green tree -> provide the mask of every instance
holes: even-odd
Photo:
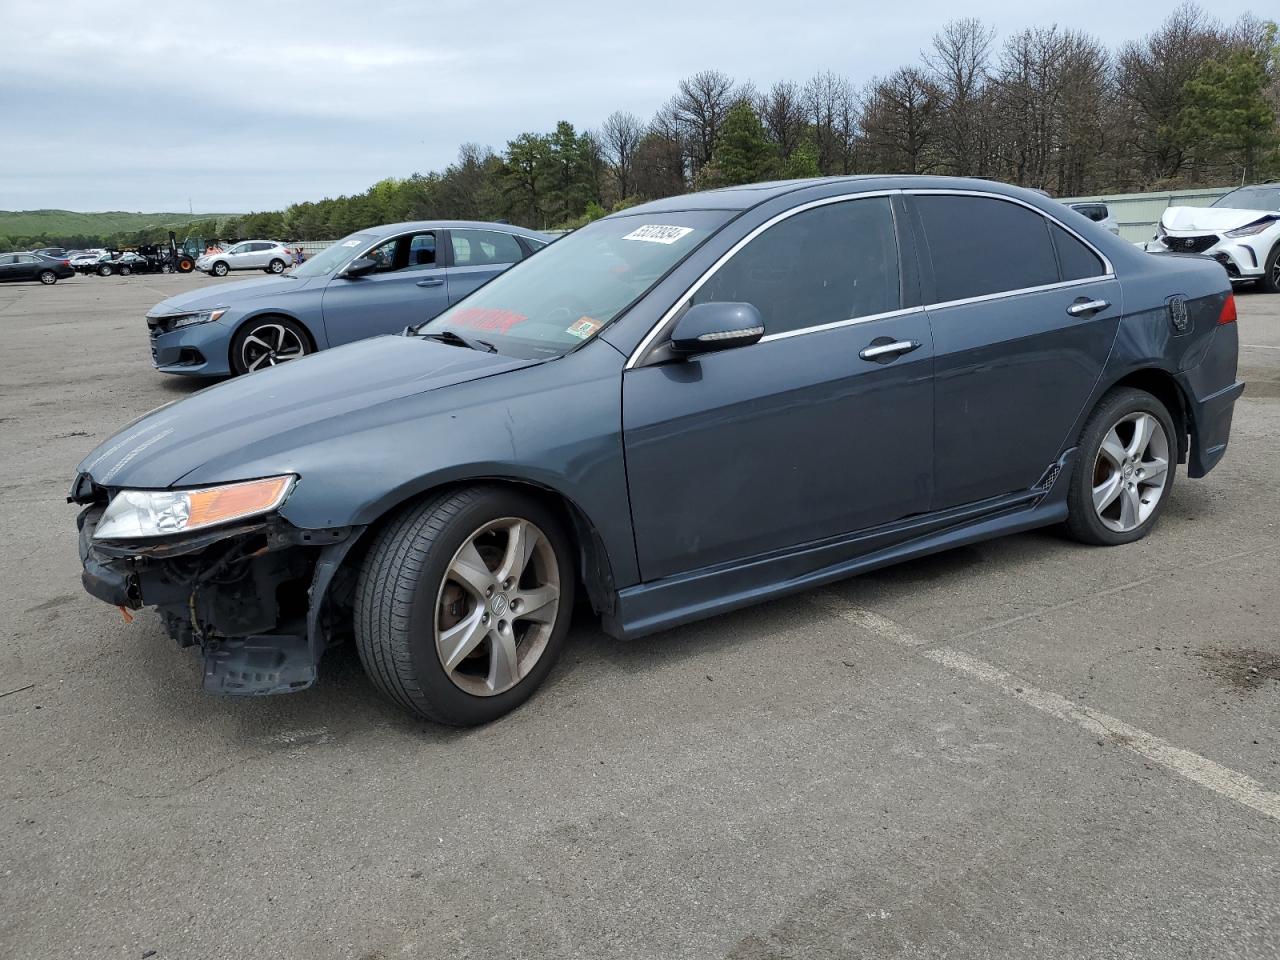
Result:
[[[756,111],[748,101],[742,100],[732,106],[725,116],[711,160],[700,179],[706,186],[723,186],[756,182],[777,177],[781,172],[781,163],[776,145],[770,141]]]
[[[1241,168],[1243,180],[1256,176],[1258,164],[1265,152],[1276,144],[1276,115],[1266,96],[1269,79],[1265,61],[1256,51],[1237,51],[1224,58],[1205,61],[1185,88],[1187,102],[1180,115],[1180,127],[1187,141],[1207,155],[1224,155]]]

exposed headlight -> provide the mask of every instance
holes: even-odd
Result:
[[[216,321],[226,312],[227,308],[220,308],[172,317],[169,325],[171,330],[198,324]]]
[[[123,490],[116,494],[103,514],[94,532],[94,539],[114,539],[131,540],[176,535],[269,513],[281,506],[293,487],[297,477],[289,475],[189,490]]]
[[[1233,230],[1225,232],[1225,236],[1231,238],[1237,238],[1256,235],[1261,233],[1272,227],[1277,221],[1273,219],[1268,219]]]
[[[1156,238],[1159,239],[1163,238],[1168,234],[1162,223],[1157,224]]]

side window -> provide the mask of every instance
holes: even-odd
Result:
[[[467,266],[508,264],[518,262],[522,257],[522,252],[517,241],[509,234],[488,231],[464,230],[452,230],[450,234],[455,266]]]
[[[1097,255],[1078,239],[1056,224],[1050,222],[1050,230],[1057,253],[1061,271],[1061,280],[1068,281],[1102,276],[1106,273],[1104,265]]]
[[[18,263],[31,264],[38,263],[41,261],[38,257],[30,255],[20,255],[17,259]]]
[[[945,302],[1058,283],[1058,266],[1044,216],[1015,203],[985,197],[942,195],[917,195],[914,199],[926,232],[936,283],[935,302]]]
[[[400,238],[393,238],[382,243],[366,254],[367,257],[373,259],[378,265],[373,272],[379,273],[395,270],[396,256],[396,249]]]
[[[892,211],[888,198],[878,197],[832,203],[795,214],[760,234],[723,265],[691,298],[692,303],[723,301],[751,303],[760,311],[768,335],[897,310],[901,305],[898,254]]]
[[[17,262],[17,255],[0,255],[0,265],[11,265]]]
[[[435,234],[430,232],[413,234],[409,242],[408,255],[408,265],[410,269],[426,267],[434,267],[437,263]]]

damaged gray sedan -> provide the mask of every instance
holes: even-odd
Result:
[[[234,695],[299,691],[317,682],[325,649],[351,638],[374,685],[413,714],[452,724],[480,724],[515,708],[545,679],[563,645],[576,600],[585,599],[610,635],[628,639],[961,544],[1057,523],[1083,543],[1117,547],[1149,535],[1169,499],[1178,465],[1202,478],[1224,458],[1238,396],[1235,306],[1227,273],[1207,258],[1150,257],[1074,211],[1031,192],[978,180],[866,176],[756,185],[662,200],[602,218],[513,267],[417,330],[357,342],[208,389],[143,417],[86,457],[74,481],[86,589],[127,610],[153,605],[176,642],[201,649],[206,690]]]

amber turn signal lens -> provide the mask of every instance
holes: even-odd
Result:
[[[272,510],[282,502],[294,479],[291,475],[200,490],[188,490],[189,514],[186,526],[190,529],[226,522]]]

